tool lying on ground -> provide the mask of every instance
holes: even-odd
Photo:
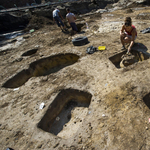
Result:
[[[96,50],[97,52],[97,48],[92,46],[91,46],[86,49],[86,53],[91,54],[93,54]]]
[[[106,48],[106,46],[100,46],[99,45],[98,50],[105,50]]]
[[[147,28],[143,30],[139,31],[142,32],[143,34],[147,33],[150,33],[150,27],[148,28]]]
[[[105,50],[107,48],[104,46],[99,46],[98,48],[91,46],[86,49],[86,53],[91,54],[92,54],[97,51],[100,50]]]

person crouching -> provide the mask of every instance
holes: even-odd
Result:
[[[66,18],[67,19],[69,23],[72,28],[72,29],[74,32],[74,34],[76,34],[78,30],[75,22],[76,18],[74,14],[70,12],[70,9],[68,8],[66,9],[67,13]]]
[[[127,51],[127,55],[131,50],[131,49],[134,44],[134,42],[137,37],[137,33],[136,29],[134,25],[132,25],[132,21],[130,17],[126,17],[124,23],[124,24],[121,29],[120,34],[120,39],[122,44],[122,48],[121,48],[122,50],[127,48],[125,48],[125,43],[129,43],[130,44]]]

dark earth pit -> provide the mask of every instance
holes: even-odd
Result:
[[[123,68],[133,64],[137,62],[146,60],[150,57],[148,55],[142,52],[134,50],[132,50],[128,56],[126,53],[126,51],[124,51],[113,56],[108,59],[117,67],[115,68],[119,68],[117,69],[122,68]]]
[[[74,54],[68,53],[64,54],[62,54],[54,55],[49,57],[43,58],[34,62],[30,64],[29,68],[18,73],[3,84],[2,87],[9,88],[16,88],[21,86],[27,82],[31,77],[45,76],[50,74],[53,73],[57,72],[63,68],[73,64],[77,62],[79,58],[79,56]]]
[[[29,50],[22,54],[22,56],[30,56],[36,53],[38,49],[36,47],[35,49]]]
[[[87,114],[88,110],[91,100],[92,96],[91,94],[87,92],[81,91],[74,89],[64,89],[58,94],[54,100],[50,105],[45,114],[40,121],[37,126],[39,128],[45,131],[53,134],[65,139],[73,136],[77,131],[78,130]]]
[[[148,94],[144,96],[143,100],[145,104],[146,104],[149,109],[150,109],[150,93],[148,93]]]

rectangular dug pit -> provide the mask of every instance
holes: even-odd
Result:
[[[124,51],[113,56],[108,59],[116,66],[116,68],[120,69],[118,68],[123,68],[133,64],[140,61],[143,61],[149,58],[149,56],[144,53],[134,50],[133,49],[130,53],[132,54],[128,55],[127,56],[126,51]]]
[[[147,107],[150,109],[150,93],[149,93],[143,97],[143,100]]]
[[[92,96],[91,94],[86,92],[73,89],[67,89],[63,90],[58,94],[54,100],[50,105],[44,116],[43,116],[41,120],[38,124],[37,127],[45,131],[53,134],[65,139],[67,139],[73,136],[77,131],[78,130],[87,114],[88,110],[91,100]]]

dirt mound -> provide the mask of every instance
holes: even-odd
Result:
[[[24,30],[36,29],[37,30],[44,27],[46,25],[50,25],[54,24],[53,21],[47,18],[42,16],[38,16],[38,17],[36,16],[32,16],[31,20],[30,20],[28,25],[26,29]]]
[[[130,9],[128,9],[124,12],[129,13],[133,13],[133,10],[129,8]]]
[[[136,18],[137,19],[139,19],[150,20],[150,13],[141,13],[137,15]]]
[[[65,45],[69,42],[68,38],[64,39],[63,40],[60,36],[59,38],[55,38],[47,45],[52,46],[53,46],[57,44],[64,45]]]

